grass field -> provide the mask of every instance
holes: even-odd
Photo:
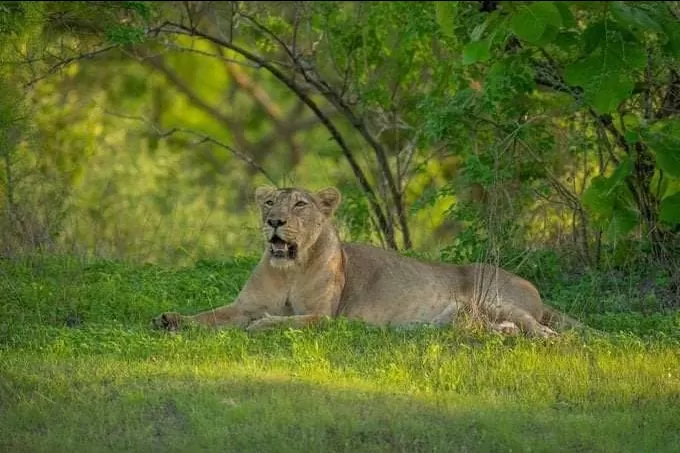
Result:
[[[676,452],[680,450],[680,316],[582,312],[582,320],[609,333],[605,336],[580,337],[572,333],[556,340],[529,340],[448,329],[387,330],[336,320],[305,331],[277,330],[250,334],[233,329],[216,332],[195,329],[173,335],[148,329],[151,317],[166,309],[193,312],[226,303],[237,293],[255,261],[246,259],[217,263],[201,263],[183,269],[56,257],[0,261],[0,452],[322,452],[326,451],[447,452]],[[623,325],[631,332],[618,332]]]

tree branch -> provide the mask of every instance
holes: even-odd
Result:
[[[227,150],[235,156],[260,173],[273,184],[277,184],[274,178],[259,164],[252,159],[247,155],[227,144],[208,136],[189,129],[181,128],[175,128],[165,131],[161,130],[158,126],[145,118],[140,116],[133,116],[104,110],[105,114],[123,119],[138,121],[149,125],[159,139],[167,138],[178,133],[184,133],[195,136],[199,139],[194,145],[199,145],[205,143],[210,143]]]
[[[338,145],[348,161],[362,189],[367,197],[387,242],[391,248],[398,249],[392,227],[379,204],[374,191],[339,131],[311,98],[293,81],[277,68],[268,62],[238,45],[176,23],[168,23],[173,29],[163,29],[166,33],[198,37],[234,51],[263,68],[283,83],[294,93],[312,110],[329,132]]]
[[[175,72],[168,68],[163,59],[157,56],[143,59],[154,68],[165,76],[167,80],[171,82],[180,92],[189,98],[190,102],[216,119],[226,125],[231,125],[233,122],[222,112],[199,97]]]
[[[77,61],[94,58],[96,56],[104,53],[120,46],[117,45],[111,45],[90,52],[84,53],[71,57],[62,60],[52,66],[44,73],[39,76],[32,79],[24,85],[25,90],[32,87],[37,83],[47,78],[61,69]]]
[[[293,166],[299,161],[299,147],[295,135],[291,133],[287,133],[290,129],[285,127],[283,115],[280,107],[275,103],[271,99],[265,91],[255,83],[238,67],[228,63],[224,63],[225,70],[233,80],[239,88],[248,93],[251,97],[263,110],[272,122],[274,126],[274,131],[270,136],[275,139],[280,138],[286,142],[291,152]],[[265,147],[259,146],[255,149],[254,154],[268,153],[273,147],[269,146]],[[223,55],[223,48],[215,44],[216,50],[219,54]],[[293,109],[294,119],[300,113],[295,113],[295,109]]]
[[[191,103],[213,117],[220,122],[233,133],[237,144],[241,149],[246,150],[257,159],[261,161],[272,148],[274,144],[282,138],[288,143],[296,157],[298,145],[291,136],[298,131],[318,125],[318,117],[298,119],[299,113],[294,108],[289,119],[283,118],[277,106],[273,104],[269,105],[269,117],[275,123],[274,132],[265,137],[257,143],[250,143],[242,131],[242,126],[238,121],[222,112],[216,107],[208,103],[201,98],[173,71],[164,63],[160,56],[142,59],[164,75],[169,82],[189,99]],[[270,102],[265,93],[261,93],[254,99],[266,102]],[[236,85],[240,87],[243,83],[252,84],[252,82],[239,79]]]
[[[83,60],[90,59],[114,49],[124,47],[119,44],[111,44],[92,51],[83,53],[70,57],[62,59],[57,63],[53,65],[44,73],[32,79],[23,86],[27,89],[32,87],[37,83],[69,65],[72,63]],[[166,21],[153,28],[146,30],[145,35],[148,37],[156,37],[160,31],[164,29],[169,23]]]
[[[383,146],[373,136],[368,129],[365,122],[359,118],[341,96],[331,88],[329,84],[322,80],[312,68],[300,60],[299,56],[294,54],[287,44],[278,36],[251,16],[241,13],[242,16],[252,22],[255,26],[281,46],[293,62],[294,69],[304,77],[305,81],[314,87],[335,107],[346,117],[349,122],[359,133],[374,151],[382,173],[394,202],[402,231],[404,246],[407,250],[412,247],[406,215],[404,209],[402,195],[398,188],[387,158],[387,154]]]
[[[211,105],[205,101],[193,90],[173,71],[166,65],[160,55],[142,59],[164,75],[168,81],[172,83],[176,89],[186,96],[192,104],[210,115],[218,121],[233,134],[237,144],[241,149],[251,151],[252,155],[257,153],[252,152],[253,148],[245,135],[241,124],[229,116],[223,113],[217,108]]]
[[[258,65],[252,63],[247,61],[239,60],[226,57],[225,56],[201,50],[188,47],[181,46],[174,43],[165,43],[165,46],[171,49],[179,52],[192,53],[199,55],[217,59],[222,61],[226,63],[243,66],[251,68],[258,68]]]

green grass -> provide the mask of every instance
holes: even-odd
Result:
[[[673,313],[649,317],[638,314],[583,314],[592,326],[611,331],[605,336],[577,337],[574,333],[551,341],[501,337],[451,329],[388,330],[345,321],[333,321],[312,329],[248,333],[233,329],[217,332],[195,329],[172,335],[147,329],[151,316],[174,308],[187,313],[223,304],[235,296],[256,260],[250,259],[204,263],[181,269],[59,257],[0,260],[0,452],[188,452],[199,451],[270,452],[374,451],[435,452],[676,452],[680,443],[680,318]],[[618,332],[624,325],[631,332]]]

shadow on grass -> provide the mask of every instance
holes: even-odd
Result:
[[[101,364],[111,370],[95,369],[87,379],[88,370],[81,368],[73,375],[68,375],[73,369],[56,365],[32,372],[27,368],[14,373],[0,372],[0,452],[184,452],[204,451],[227,452],[323,452],[327,451],[444,452],[672,452],[680,445],[677,407],[672,402],[646,401],[643,407],[584,411],[566,407],[547,407],[533,408],[508,400],[481,400],[453,393],[420,398],[416,396],[298,381],[290,376],[240,377],[202,376],[185,369],[175,372],[171,368],[150,366],[131,375],[116,375],[116,363]]]

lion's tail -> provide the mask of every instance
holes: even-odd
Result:
[[[560,329],[571,328],[583,328],[586,326],[579,321],[545,304],[542,320],[542,323],[552,328]]]

